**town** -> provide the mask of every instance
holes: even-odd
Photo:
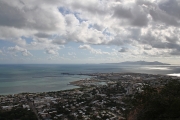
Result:
[[[0,109],[1,113],[3,113],[16,109],[20,108],[33,113],[37,117],[33,119],[40,120],[99,120],[125,120],[127,113],[132,107],[126,103],[126,98],[133,95],[138,92],[142,92],[143,91],[142,87],[145,85],[150,85],[155,88],[161,88],[171,80],[179,78],[171,76],[163,75],[157,75],[138,73],[95,73],[91,74],[87,74],[92,77],[91,78],[75,81],[70,83],[69,85],[75,85],[80,87],[78,88],[69,90],[57,91],[38,93],[22,93],[10,95],[0,95]],[[0,119],[3,119],[3,116],[0,116]],[[17,117],[13,119],[18,119]]]

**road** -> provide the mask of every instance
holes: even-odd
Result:
[[[37,112],[33,104],[33,102],[28,102],[29,105],[31,109],[35,114],[38,120],[41,120],[39,117]]]

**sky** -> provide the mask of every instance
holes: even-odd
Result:
[[[98,63],[114,63],[126,61],[137,61],[141,60],[148,61],[158,61],[173,64],[179,64],[180,52],[180,0],[0,0],[0,64],[75,64]]]

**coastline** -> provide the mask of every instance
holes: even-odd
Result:
[[[23,110],[28,109],[27,114],[31,111],[34,113],[39,120],[44,119],[48,119],[52,118],[61,119],[68,117],[68,119],[74,118],[78,119],[79,118],[84,118],[91,119],[104,117],[105,113],[107,115],[106,118],[113,119],[120,119],[124,120],[127,116],[127,111],[131,110],[133,109],[129,107],[130,103],[126,101],[127,98],[143,92],[145,85],[151,86],[152,88],[157,90],[161,89],[171,82],[175,81],[180,82],[180,77],[175,77],[164,75],[159,75],[139,73],[96,73],[95,76],[88,79],[83,79],[71,82],[69,83],[80,88],[78,88],[46,92],[40,92],[36,93],[28,92],[16,94],[6,95],[0,95],[0,104],[2,113],[13,110],[17,110],[19,108]],[[98,84],[104,82],[107,84]],[[96,115],[99,114],[99,116]]]
[[[123,66],[104,64],[97,64],[95,65],[43,65],[4,65],[0,67],[0,94],[15,94],[23,92],[33,92],[56,91],[75,88],[74,87],[74,85],[70,86],[71,85],[67,86],[71,82],[88,78],[92,77],[101,73],[135,73],[158,74],[166,75],[167,74],[180,73],[180,66],[134,66]]]
[[[83,79],[79,79],[79,80],[75,77],[73,80],[68,80],[68,82],[66,81],[62,81],[63,85],[60,89],[58,88],[56,88],[52,90],[39,90],[35,89],[42,86],[33,86],[35,91],[19,91],[20,92],[16,91],[10,92],[0,93],[0,97],[2,95],[6,96],[7,95],[21,94],[28,93],[34,93],[32,94],[38,93],[42,93],[55,92],[62,91],[71,90],[79,88],[83,87],[82,86],[79,81],[84,82],[82,81],[87,80],[90,82],[91,81],[92,83],[97,82],[99,82],[99,80],[91,80],[93,76],[95,76],[98,74],[96,73],[86,73],[82,74],[82,73],[77,74],[65,73],[61,73],[62,75],[71,76],[82,76]],[[47,88],[47,89],[52,86],[48,85]],[[26,87],[24,86],[23,85],[24,89],[25,90],[26,90]]]
[[[134,75],[138,76],[143,75],[153,75],[155,74],[138,73],[89,73],[85,74],[77,74],[78,75],[82,75],[87,77],[85,79],[81,79],[77,80],[78,79],[69,82],[63,87],[65,88],[50,90],[45,90],[30,92],[31,91],[27,91],[15,92],[14,90],[14,93],[10,92],[10,93],[7,92],[3,94],[2,92],[0,95],[0,96],[3,95],[12,95],[16,94],[33,93],[33,94],[40,93],[56,92],[60,91],[73,90],[78,88],[94,86],[108,85],[106,84],[110,81],[118,80],[122,80],[125,79],[121,77],[117,77],[117,75],[121,76],[126,75],[124,76],[129,75]],[[176,78],[179,76],[167,75],[158,75],[160,74],[154,76],[162,76]],[[67,75],[73,75],[69,73],[68,73],[64,73]],[[72,74],[74,75],[76,75],[76,74]]]

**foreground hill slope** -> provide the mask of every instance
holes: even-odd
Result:
[[[170,120],[180,120],[180,82],[176,80],[177,81],[172,81],[168,83],[165,87],[157,89],[153,88],[150,86],[145,86],[144,88],[144,92],[140,93],[137,93],[132,100],[132,106],[134,106],[134,107],[129,114],[128,119],[129,120]]]

